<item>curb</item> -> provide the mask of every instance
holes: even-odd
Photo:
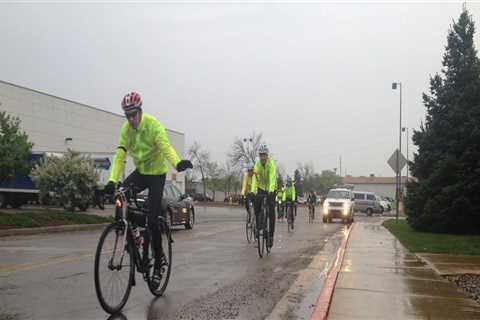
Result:
[[[17,236],[21,236],[41,234],[48,233],[56,233],[74,231],[81,231],[102,229],[110,223],[103,223],[101,224],[86,224],[66,225],[49,227],[27,228],[20,228],[12,229],[0,230],[0,237]]]
[[[318,297],[315,308],[310,317],[310,320],[322,320],[327,319],[329,309],[338,274],[341,268],[346,250],[346,248],[351,232],[355,225],[355,221],[348,230],[348,233],[338,249],[337,254],[335,261],[330,269],[326,278],[325,283]]]

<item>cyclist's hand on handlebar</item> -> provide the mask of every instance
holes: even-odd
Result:
[[[179,172],[186,171],[184,170],[189,169],[187,168],[193,169],[193,165],[190,160],[183,160],[179,161],[176,167],[176,170]]]

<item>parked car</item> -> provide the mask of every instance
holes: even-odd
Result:
[[[195,193],[193,196],[193,200],[196,201],[205,202],[209,202],[213,201],[213,198],[208,195],[204,195],[203,193]]]
[[[388,200],[383,197],[377,197],[377,201],[379,201],[379,202],[382,207],[384,212],[389,211],[392,209],[391,204]]]
[[[323,205],[324,202],[326,197],[325,195],[317,195],[317,204],[319,205]]]
[[[368,216],[372,216],[373,213],[383,213],[383,209],[378,200],[376,195],[372,192],[360,191],[354,191],[355,203],[354,210],[357,211],[366,213]]]
[[[171,226],[184,225],[186,229],[192,229],[195,223],[195,211],[193,199],[186,194],[182,194],[178,188],[170,181],[166,181],[165,183],[162,201],[162,206],[167,214],[167,220]],[[148,207],[148,191],[146,190],[137,195],[137,205],[144,208]]]
[[[324,201],[323,206],[323,218],[322,216],[323,223],[327,223],[332,221],[332,218],[340,218],[345,223],[352,223],[354,219],[353,214],[354,200],[354,196],[353,192],[349,189],[343,188],[337,188],[329,190],[329,191]]]
[[[297,203],[300,204],[304,204],[306,203],[306,199],[303,197],[298,196],[297,199]]]
[[[233,203],[241,203],[242,201],[241,196],[238,194],[233,194],[224,198],[224,202]]]

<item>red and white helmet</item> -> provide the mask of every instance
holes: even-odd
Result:
[[[141,107],[142,105],[142,100],[140,94],[136,92],[131,92],[124,96],[124,97],[121,104],[124,112],[126,114],[134,112],[142,111]]]

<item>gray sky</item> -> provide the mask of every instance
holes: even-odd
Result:
[[[398,145],[399,115],[399,92],[391,89],[391,81],[401,81],[403,85],[403,125],[417,129],[425,114],[420,94],[428,89],[429,75],[440,71],[449,25],[461,14],[462,2],[396,3],[374,2],[336,4],[310,1],[300,3],[288,2],[242,4],[238,2],[189,3],[100,4],[8,4],[0,3],[0,79],[119,113],[121,97],[130,90],[142,92],[145,111],[154,114],[166,127],[186,133],[187,146],[196,140],[209,150],[215,160],[223,163],[235,137],[244,137],[253,131],[262,132],[274,156],[291,173],[299,162],[312,162],[317,171],[338,167],[340,155],[344,174],[363,175],[392,176],[393,172],[385,162]],[[468,2],[467,6],[479,29],[480,3]],[[479,34],[474,35],[478,49]]]

